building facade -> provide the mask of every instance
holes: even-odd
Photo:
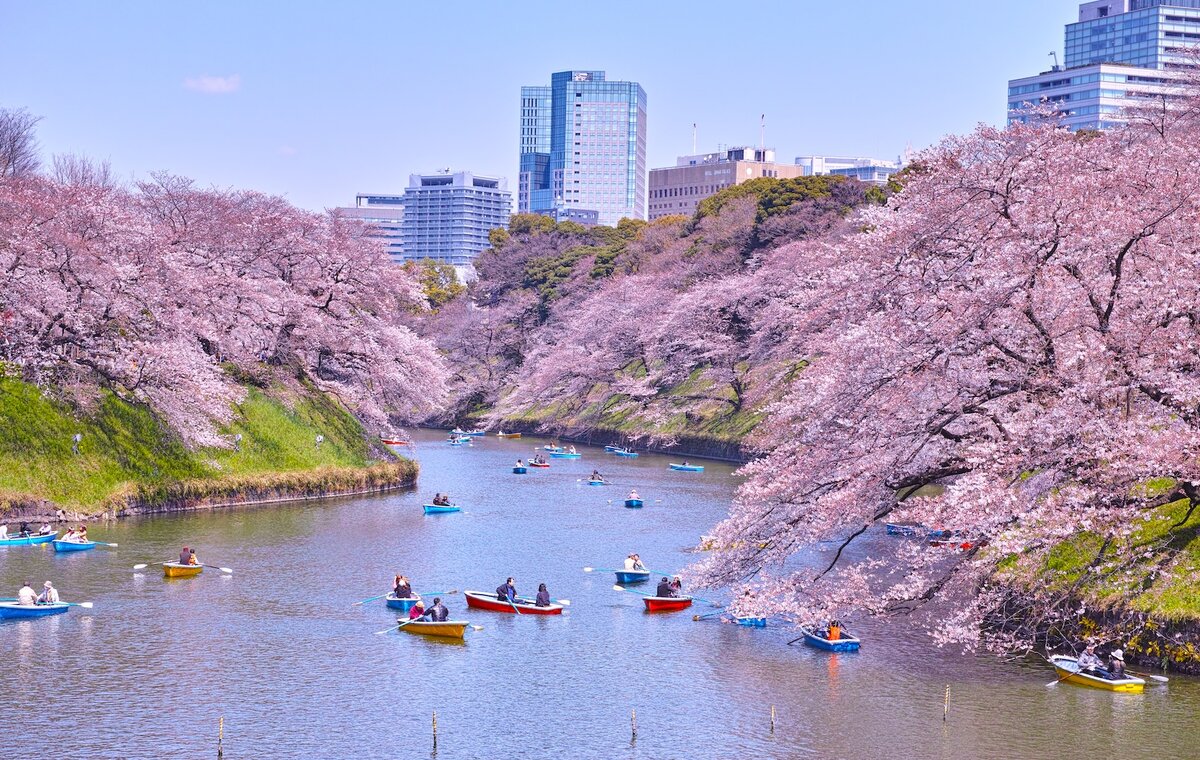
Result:
[[[394,263],[403,263],[405,259],[403,243],[404,194],[361,193],[356,196],[355,207],[339,207],[336,212],[345,217],[358,220],[368,225],[370,230],[369,234],[382,240],[389,256]]]
[[[467,267],[479,253],[490,246],[488,235],[492,229],[507,226],[511,210],[511,196],[504,178],[475,175],[469,172],[428,174],[412,174],[404,196],[404,213],[402,225],[403,258],[410,261],[428,258],[459,267]]]
[[[552,74],[550,86],[521,87],[520,175],[518,185],[518,212],[543,214],[561,220],[587,221],[594,218],[596,224],[614,225],[622,218],[646,219],[646,93],[637,82],[607,81],[603,71],[566,71]]]
[[[1037,75],[1009,81],[1008,91],[1009,123],[1033,118],[1026,110],[1033,105],[1046,104],[1056,108],[1064,125],[1073,129],[1112,129],[1125,123],[1128,109],[1170,96],[1182,77],[1182,70],[1190,65],[1187,48],[1200,43],[1200,0],[1096,0],[1080,4],[1077,22],[1066,25],[1064,64]]]
[[[907,164],[909,158],[907,150],[905,158],[892,161],[861,157],[809,156],[800,156],[795,159],[795,164],[803,169],[802,176],[836,175],[849,177],[871,184],[884,184]]]
[[[775,150],[766,148],[736,147],[712,153],[678,157],[676,166],[652,169],[649,175],[649,202],[648,215],[650,220],[676,214],[693,215],[700,201],[724,188],[761,177],[791,178],[803,176],[803,168],[795,165],[775,162]]]

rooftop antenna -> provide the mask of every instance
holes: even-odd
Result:
[[[697,145],[697,124],[693,122],[692,139],[692,155],[696,155]]]
[[[1052,71],[1059,71],[1060,67],[1058,62],[1057,55],[1056,51],[1050,51],[1049,55],[1053,58],[1053,66]]]
[[[765,113],[760,115],[760,150],[765,151]]]

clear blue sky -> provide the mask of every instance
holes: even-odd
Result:
[[[608,0],[602,3],[498,2],[91,2],[8,2],[0,51],[0,107],[25,107],[44,118],[39,133],[44,155],[73,152],[109,161],[121,176],[140,177],[159,169],[195,178],[205,185],[257,188],[310,208],[352,204],[355,192],[403,190],[409,173],[450,167],[506,176],[515,196],[520,85],[548,83],[551,72],[575,68],[606,70],[609,78],[638,80],[648,93],[649,166],[665,166],[691,150],[691,124],[698,123],[701,152],[725,144],[757,144],[759,113],[767,113],[766,139],[784,161],[808,153],[896,157],[908,143],[918,149],[983,122],[1003,123],[1007,79],[1047,70],[1050,50],[1062,51],[1064,24],[1075,20],[1077,3],[1069,0],[892,0],[805,0],[723,3]]]

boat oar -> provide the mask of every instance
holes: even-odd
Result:
[[[380,635],[403,627],[408,624],[417,620],[417,618],[413,618],[398,625],[391,627],[387,629],[375,632],[376,635]]]
[[[221,571],[222,573],[231,574],[234,572],[233,569],[225,567],[220,567],[203,563],[199,563],[201,567],[215,568]]]
[[[589,573],[597,571],[604,572],[624,572],[613,568],[595,567],[584,567],[583,570],[585,573]]]
[[[72,607],[76,606],[81,607],[87,609],[93,609],[94,603],[90,602],[76,603],[64,602],[62,603]]]
[[[452,595],[460,592],[456,589],[452,589],[447,591],[427,592],[414,592],[414,595],[420,597],[426,597]]]
[[[1162,683],[1168,683],[1170,679],[1168,677],[1128,670],[1126,672],[1143,678],[1147,678]]]
[[[356,606],[360,605],[383,598],[393,592],[388,592],[383,594],[359,601],[353,603],[352,606]]]
[[[163,562],[157,562],[155,563],[140,563],[133,566],[133,570],[137,571],[147,568],[150,564],[157,565],[163,565],[167,563]]]

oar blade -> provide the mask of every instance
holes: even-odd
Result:
[[[557,602],[557,603],[563,606],[570,606],[571,604],[571,600],[567,599],[560,599],[555,601]]]
[[[149,565],[145,563],[141,563],[134,566],[133,565],[133,570],[137,571],[140,570],[144,569]]]
[[[222,567],[217,568],[223,573],[228,574],[233,574],[233,571],[234,572],[232,568]]]
[[[629,589],[627,589],[619,585],[614,585],[612,586],[613,590],[622,591],[629,591]]]
[[[78,607],[79,606],[86,609],[91,609],[94,607],[94,603],[90,602],[84,602],[82,603],[78,603]]]

